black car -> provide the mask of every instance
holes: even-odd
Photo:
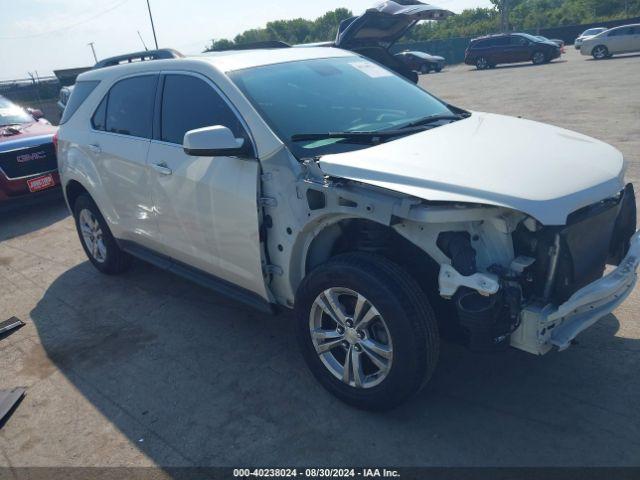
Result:
[[[404,51],[394,55],[397,58],[413,71],[426,74],[432,71],[439,72],[444,68],[445,60],[443,57],[433,55],[419,51]]]
[[[537,65],[549,62],[561,56],[561,49],[556,43],[524,33],[514,33],[510,34],[500,34],[477,38],[472,40],[465,53],[465,64],[474,65],[480,70],[494,67],[499,64],[526,62],[530,61]]]

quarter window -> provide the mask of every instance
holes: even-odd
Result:
[[[75,85],[66,105],[61,119],[59,124],[63,124],[68,121],[96,87],[99,83],[99,81],[79,81]]]
[[[169,74],[165,78],[163,93],[161,119],[161,140],[177,144],[182,144],[186,131],[209,126],[221,125],[227,127],[238,137],[245,137],[244,131],[238,118],[219,94],[211,86],[201,79],[188,75]]]
[[[105,130],[109,132],[146,138],[152,138],[152,124],[157,75],[145,75],[121,80],[112,87],[109,93],[106,108]]]

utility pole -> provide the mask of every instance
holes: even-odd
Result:
[[[503,33],[508,31],[509,27],[509,0],[502,0],[501,11],[501,29]]]
[[[90,46],[92,51],[95,62],[97,63],[98,61],[94,46],[94,42],[90,42],[86,45]]]
[[[153,33],[156,50],[159,48],[158,45],[155,29],[152,14],[150,4],[150,0],[147,0],[148,10]]]

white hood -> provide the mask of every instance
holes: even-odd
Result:
[[[610,145],[578,133],[541,123],[499,115],[476,112],[469,118],[372,147],[351,152],[322,156],[319,163],[320,167],[326,174],[362,182],[403,193],[426,200],[480,203],[507,207],[530,215],[545,225],[563,225],[571,212],[617,194],[624,186],[624,161],[621,153]]]

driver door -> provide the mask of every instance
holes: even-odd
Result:
[[[153,200],[164,254],[184,264],[267,298],[262,269],[257,199],[258,195],[259,164],[257,160],[222,156],[211,157],[187,155],[183,149],[183,138],[187,131],[207,126],[220,125],[228,127],[237,138],[250,139],[238,115],[230,106],[223,95],[209,79],[194,73],[183,72],[162,74],[160,87],[162,92],[156,117],[156,126],[147,161],[151,174]]]

